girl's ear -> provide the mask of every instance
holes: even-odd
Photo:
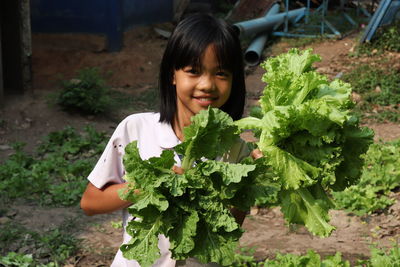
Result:
[[[173,75],[172,84],[175,85],[176,85],[176,81],[175,72]]]

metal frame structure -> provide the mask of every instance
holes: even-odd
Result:
[[[341,38],[345,35],[339,31],[332,23],[328,21],[327,16],[329,0],[323,0],[318,8],[311,12],[310,4],[310,0],[307,0],[306,11],[304,17],[304,24],[300,25],[298,22],[303,18],[298,18],[294,27],[298,33],[290,33],[288,29],[289,21],[287,18],[284,22],[284,27],[283,31],[276,31],[271,34],[275,36],[290,37],[303,37],[314,38],[322,36],[330,38]],[[346,13],[344,9],[342,14],[349,23],[355,27],[359,25]],[[358,0],[357,3],[357,15],[361,12],[366,16],[370,17],[370,15],[365,9],[361,7]],[[319,17],[319,21],[318,25],[311,25],[310,20],[311,14],[315,17]],[[318,34],[309,34],[305,33],[306,29],[312,28],[317,29]],[[289,11],[289,0],[285,0],[285,12],[288,13]]]
[[[384,25],[390,23],[395,19],[398,12],[400,12],[400,0],[382,0],[379,5],[377,9],[372,17],[363,34],[359,40],[359,43],[368,42],[372,39],[375,33],[379,26]]]

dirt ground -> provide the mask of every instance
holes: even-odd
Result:
[[[106,52],[104,48],[104,38],[99,36],[77,35],[33,35],[32,69],[33,73],[33,92],[20,96],[8,96],[4,105],[0,110],[0,155],[3,160],[12,152],[10,144],[15,141],[23,141],[27,143],[26,150],[31,151],[45,135],[52,131],[63,129],[67,124],[81,130],[87,124],[94,125],[97,129],[111,133],[117,124],[128,113],[123,110],[113,117],[100,117],[75,115],[66,113],[56,106],[49,103],[49,95],[57,90],[57,79],[71,79],[79,68],[96,66],[105,72],[112,71],[108,84],[128,94],[133,94],[156,86],[159,64],[167,40],[155,33],[152,27],[142,27],[126,32],[123,51],[112,53]],[[311,248],[324,255],[333,254],[339,250],[346,259],[353,260],[369,256],[369,245],[376,241],[385,246],[390,245],[392,240],[398,238],[400,231],[400,206],[398,202],[384,213],[367,216],[362,218],[340,211],[331,211],[332,224],[338,228],[331,237],[322,239],[312,236],[303,227],[295,228],[285,226],[282,215],[278,209],[260,210],[246,218],[243,227],[246,231],[241,240],[241,246],[255,247],[256,258],[260,259],[274,255],[276,251],[284,253],[302,253]],[[79,237],[83,239],[83,245],[79,254],[69,260],[68,266],[108,266],[121,242],[121,229],[116,229],[111,226],[111,221],[120,221],[120,213],[91,217],[87,217],[77,208],[42,208],[36,206],[15,204],[15,218],[30,227],[40,230],[59,224],[67,217],[75,217],[84,230],[79,232]],[[318,71],[332,77],[348,70],[352,59],[347,56],[355,44],[355,36],[350,36],[340,40],[330,40],[313,44],[314,51],[322,56],[323,61],[317,64]],[[259,66],[247,70],[248,105],[252,104],[264,86],[260,79],[263,71]],[[376,139],[389,140],[400,138],[400,125],[394,123],[368,124],[376,133]],[[288,47],[284,44],[277,44],[271,50],[272,55],[285,51]],[[400,200],[400,193],[395,196]]]

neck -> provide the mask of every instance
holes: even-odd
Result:
[[[173,124],[173,129],[175,133],[179,140],[184,141],[184,136],[183,131],[184,127],[185,127],[191,124],[190,120],[191,116],[180,116],[176,115]]]

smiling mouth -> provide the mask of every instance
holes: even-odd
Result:
[[[205,106],[211,105],[211,104],[219,98],[216,97],[193,97],[195,101],[197,101],[200,105]]]

